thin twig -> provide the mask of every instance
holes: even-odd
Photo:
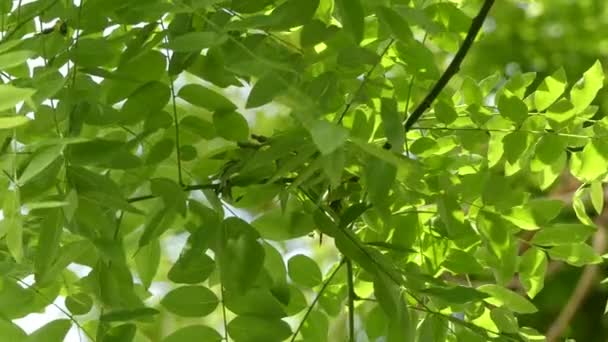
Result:
[[[485,0],[477,16],[473,19],[468,32],[461,46],[445,71],[436,83],[432,89],[405,122],[404,128],[407,133],[413,126],[439,95],[451,79],[459,70],[461,64],[473,43],[495,0]]]
[[[349,342],[355,342],[355,337],[354,316],[354,302],[355,298],[354,285],[352,260],[346,260],[347,272],[348,297],[348,316],[349,338]]]
[[[184,187],[184,184],[182,176],[181,153],[180,138],[179,124],[177,110],[175,88],[173,79],[168,68],[167,73],[171,94],[173,116],[175,131],[176,155],[177,162],[178,182],[180,186]],[[165,50],[166,54],[167,65],[170,65],[170,49],[167,47]],[[161,18],[159,21],[161,27],[163,31],[167,31],[166,30]],[[168,46],[169,42],[168,35],[165,35],[165,42]]]
[[[224,335],[223,337],[224,341],[228,342],[228,326],[226,309],[225,302],[225,292],[223,284],[222,278],[220,275],[220,289],[221,295],[222,315],[223,319]]]
[[[331,282],[342,266],[345,262],[345,259],[342,259],[339,264],[323,283],[322,286],[311,303],[304,315],[298,326],[294,332],[289,342],[294,342],[297,336],[316,304],[320,299],[322,295]]]

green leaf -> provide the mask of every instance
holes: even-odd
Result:
[[[62,211],[59,209],[52,209],[48,210],[45,210],[40,226],[40,230],[34,266],[35,266],[35,278],[38,285],[43,286],[47,285],[42,280],[47,278],[51,265],[56,259],[59,253],[64,221]]]
[[[59,320],[55,320],[48,323],[35,331],[28,336],[27,342],[63,342],[65,337],[71,326],[71,321],[67,319],[61,319]]]
[[[467,222],[463,211],[454,197],[445,194],[445,195],[439,197],[437,201],[437,210],[440,218],[447,230],[448,237],[456,243],[459,247],[464,248],[470,246],[470,240],[477,238],[469,222]]]
[[[297,284],[308,287],[313,287],[320,284],[322,281],[322,274],[320,269],[316,262],[310,258],[302,254],[298,254],[290,258],[288,262],[288,272],[291,279]]]
[[[493,321],[501,332],[509,334],[514,334],[518,333],[519,329],[518,323],[516,318],[513,313],[504,308],[494,308],[490,310],[490,315]]]
[[[0,84],[0,111],[4,111],[8,109],[12,109],[14,106],[23,101],[28,101],[36,91],[35,89],[25,88],[20,88],[4,84]],[[13,128],[24,124],[30,120],[25,117],[20,116],[4,117],[0,117],[0,129],[4,129]]]
[[[107,312],[100,316],[100,321],[106,322],[127,321],[139,319],[147,317],[154,316],[160,313],[158,310],[151,308],[146,307],[137,308],[120,310],[115,310]]]
[[[572,205],[576,215],[580,222],[587,226],[594,227],[596,226],[587,213],[587,210],[583,199],[588,189],[581,186],[575,193],[572,199]]]
[[[23,219],[20,211],[21,207],[19,192],[15,190],[13,191],[8,191],[4,193],[3,214],[4,218],[2,222],[2,232],[6,234],[5,238],[5,242],[12,257],[18,262],[22,262],[24,254],[23,247]]]
[[[487,284],[476,288],[480,291],[488,294],[492,297],[485,300],[493,305],[504,307],[517,313],[528,314],[537,312],[538,310],[529,300],[510,290],[500,286],[491,284]]]
[[[355,43],[359,44],[362,40],[364,36],[365,22],[365,15],[363,7],[360,0],[336,0],[336,4],[340,12],[340,15],[342,26],[352,37]]]
[[[20,327],[9,320],[4,319],[0,319],[0,336],[1,336],[8,341],[15,342],[23,342],[27,341],[27,335]]]
[[[222,225],[222,232],[223,236],[219,253],[219,264],[224,286],[230,291],[241,293],[252,287],[263,267],[265,254],[264,249],[257,240],[259,236],[255,229],[245,222],[239,219],[233,217],[225,219]]]
[[[160,244],[158,241],[154,241],[154,242],[142,247],[138,252],[135,257],[135,261],[136,269],[140,278],[145,289],[149,288],[158,270],[160,264],[161,250]]]
[[[283,211],[278,207],[263,214],[252,222],[252,224],[260,233],[264,238],[276,241],[280,241],[287,240],[304,236],[312,232],[315,228],[312,216],[299,210],[289,210]]]
[[[443,317],[432,315],[427,315],[421,323],[417,331],[417,341],[433,341],[431,342],[440,341],[445,341],[449,326],[448,325],[448,321]]]
[[[207,326],[201,325],[190,325],[177,330],[172,333],[163,339],[162,342],[193,342],[200,341],[219,342],[223,340],[223,337],[215,330]]]
[[[36,176],[55,161],[62,153],[64,145],[51,145],[51,146],[40,148],[34,155],[26,167],[19,177],[18,183],[22,185],[26,184],[28,180],[29,180]]]
[[[167,276],[173,283],[194,284],[202,282],[208,278],[215,268],[215,261],[194,246],[186,246],[178,259],[171,268]]]
[[[259,317],[276,318],[282,318],[287,316],[285,305],[281,300],[290,301],[290,296],[289,292],[286,293],[286,298],[282,298],[277,291],[277,287],[273,287],[272,289],[260,288],[254,288],[250,289],[244,294],[240,294],[229,292],[225,292],[226,307],[232,312],[237,315],[247,315]],[[286,288],[282,288],[288,291]]]
[[[93,304],[93,300],[88,294],[81,292],[70,295],[65,298],[65,306],[72,314],[77,315],[83,315],[87,313],[91,310]]]
[[[276,30],[284,30],[305,24],[313,17],[319,5],[320,1],[318,0],[288,0],[277,7],[272,13],[270,17],[271,27]]]
[[[132,342],[135,336],[136,332],[136,325],[129,323],[113,327],[103,336],[102,342]]]
[[[583,75],[583,77],[576,82],[570,92],[570,97],[576,113],[579,113],[591,104],[599,90],[603,87],[604,79],[603,67],[598,59]]]
[[[441,266],[454,274],[480,274],[484,272],[482,267],[474,256],[461,250],[452,248],[448,253],[441,265]]]
[[[217,134],[225,139],[232,141],[247,141],[249,136],[249,126],[246,119],[239,113],[234,111],[220,111],[213,114],[213,121]]]
[[[517,265],[517,258],[518,248],[511,231],[513,227],[497,214],[483,211],[477,215],[477,227],[490,251],[497,260],[494,271],[499,283],[505,285],[509,283],[513,275],[516,271]]]
[[[397,109],[397,103],[394,99],[382,98],[381,107],[381,114],[384,131],[388,142],[390,143],[395,152],[402,153],[405,142],[404,130],[402,126],[400,115]]]
[[[536,247],[531,247],[520,257],[519,270],[519,279],[527,294],[530,298],[534,298],[544,287],[544,280],[548,262],[545,252],[541,249]]]
[[[479,105],[483,104],[484,97],[482,91],[480,87],[476,81],[470,77],[464,77],[462,85],[461,91],[463,95],[465,103],[470,104],[474,104]]]
[[[588,143],[587,143],[581,152],[576,152],[572,154],[570,169],[573,175],[583,182],[591,182],[606,174],[608,167],[608,143],[595,139]]]
[[[329,322],[328,318],[325,314],[318,310],[312,310],[307,319],[302,327],[301,332],[302,337],[305,341],[309,341],[328,342]]]
[[[196,84],[187,84],[180,89],[178,93],[179,97],[192,104],[199,107],[204,108],[210,111],[222,111],[229,112],[234,111],[237,107],[232,102],[222,95],[206,87]]]
[[[139,246],[140,248],[145,246],[155,239],[159,238],[164,232],[168,230],[175,219],[176,215],[175,210],[165,210],[165,208],[159,208],[157,207],[152,215],[148,217],[148,219],[144,226],[144,230],[139,240]]]
[[[173,152],[174,148],[174,140],[170,138],[166,138],[159,141],[153,145],[150,149],[148,154],[145,159],[145,165],[153,165],[161,162],[165,160],[170,157]]]
[[[226,40],[225,36],[217,34],[213,32],[189,32],[182,35],[180,35],[170,40],[166,47],[176,52],[193,52],[219,45]]]
[[[516,163],[522,156],[524,152],[528,146],[528,133],[520,131],[515,131],[504,136],[503,140],[504,148],[504,154],[507,160],[511,163]]]
[[[93,246],[91,242],[87,240],[81,240],[68,243],[62,246],[56,258],[45,273],[40,275],[40,277],[35,280],[41,284],[45,284],[49,282],[59,275],[68,265],[82,257],[86,253],[91,253]]]
[[[24,116],[2,116],[4,117],[0,117],[0,129],[10,129],[18,127],[26,124],[31,121],[31,120]],[[0,101],[1,99],[1,95],[0,95]],[[1,92],[1,87],[0,90]]]
[[[566,87],[566,75],[565,71],[562,67],[551,75],[546,77],[533,94],[535,106],[538,111],[542,111],[546,109],[556,101],[563,93]]]
[[[461,286],[456,286],[454,287],[433,287],[426,289],[422,290],[422,292],[436,298],[451,304],[466,304],[466,303],[479,301],[487,297],[487,295],[476,290],[475,289]]]
[[[17,51],[13,51],[1,54],[0,55],[0,70],[4,70],[18,66],[24,63],[29,59],[35,56],[35,54],[33,51],[25,50],[19,50]]]
[[[433,54],[426,45],[414,39],[412,39],[406,43],[398,42],[396,45],[399,59],[405,62],[407,68],[406,70],[414,75],[424,80],[439,78],[439,71],[434,60]]]
[[[159,81],[150,81],[140,86],[131,94],[129,96],[125,104],[122,106],[120,114],[121,114],[120,122],[127,124],[134,124],[147,118],[148,116],[153,115],[162,110],[169,101],[171,97],[171,90],[167,85]]]
[[[600,181],[595,181],[590,184],[590,195],[592,204],[597,214],[600,215],[602,214],[604,206],[604,192],[602,184]]]
[[[228,325],[228,332],[231,338],[240,342],[255,342],[259,341],[278,342],[285,340],[291,335],[291,328],[287,323],[279,319],[264,318],[252,316],[238,316],[231,320]]]
[[[164,298],[161,300],[161,304],[169,311],[180,316],[187,317],[201,317],[206,316],[213,312],[217,306],[219,302],[218,298],[212,291],[205,287],[201,286],[184,286],[173,290],[166,294]]]
[[[387,338],[388,341],[403,341],[407,340],[407,331],[402,327],[407,327],[410,322],[410,315],[405,303],[399,287],[386,276],[379,272],[374,279],[374,294],[384,312],[389,319],[389,324]]]
[[[581,243],[586,241],[596,230],[596,228],[590,226],[579,224],[556,224],[545,228],[537,232],[531,242],[538,245],[545,246],[567,245],[573,243]]]
[[[247,99],[246,108],[255,108],[271,102],[275,97],[285,89],[285,81],[276,73],[270,72],[259,79],[252,88]]]
[[[167,178],[154,178],[150,180],[150,188],[152,193],[162,198],[165,208],[170,209],[174,209],[184,217],[186,216],[187,208],[186,204],[187,198],[186,194],[178,184],[172,180]]]
[[[458,117],[457,113],[453,106],[449,104],[445,101],[437,101],[434,107],[434,111],[438,121],[446,125],[451,123],[455,121]]]
[[[528,117],[528,109],[525,103],[520,99],[516,96],[509,96],[503,93],[498,100],[498,107],[500,114],[514,122],[520,124]]]
[[[413,38],[412,33],[410,29],[410,25],[406,21],[400,14],[388,7],[382,6],[377,8],[377,13],[380,21],[387,25],[394,37],[403,42],[407,42]]]
[[[371,203],[376,206],[383,207],[387,204],[388,196],[396,177],[397,170],[395,166],[381,160],[374,158],[370,158],[367,163],[364,170],[365,182]]]
[[[345,144],[349,134],[347,130],[340,126],[335,125],[324,120],[315,120],[311,125],[309,129],[314,143],[322,154],[326,155],[330,154]]]
[[[77,65],[84,67],[93,67],[105,65],[111,62],[117,55],[117,51],[110,40],[103,38],[87,38],[83,39],[80,39],[77,45],[71,50],[70,57]]]
[[[565,126],[577,113],[575,110],[574,105],[568,99],[562,98],[550,106],[547,110],[546,116],[552,128],[559,129]]]
[[[548,250],[549,256],[553,259],[563,261],[574,266],[578,266],[578,267],[590,264],[597,264],[603,262],[603,260],[599,254],[590,246],[584,243],[572,243],[574,244],[562,245],[554,247]]]
[[[559,135],[555,134],[544,134],[538,142],[535,148],[535,157],[543,163],[547,165],[551,165],[556,162],[565,151],[566,147],[566,142]]]

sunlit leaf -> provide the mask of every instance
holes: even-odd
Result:
[[[322,275],[318,265],[315,261],[302,254],[291,257],[288,262],[288,271],[291,279],[295,282],[302,285],[309,287],[313,287],[321,283],[322,279]]]
[[[486,285],[483,285],[477,288],[480,291],[486,293],[492,297],[485,300],[494,305],[503,306],[506,308],[518,313],[533,313],[539,310],[528,300],[516,293],[508,289],[495,285],[490,284]]]
[[[584,73],[582,78],[577,81],[570,92],[570,96],[575,109],[578,112],[582,111],[585,107],[589,106],[594,99],[598,91],[603,87],[604,79],[604,74],[602,66],[599,60],[598,60]]]
[[[545,273],[547,269],[547,264],[548,264],[546,255],[544,251],[536,247],[531,247],[520,257],[519,278],[529,297],[533,298],[541,291],[544,286]]]

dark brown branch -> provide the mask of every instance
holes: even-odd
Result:
[[[491,8],[494,3],[494,0],[485,0],[478,14],[473,20],[466,36],[462,44],[450,64],[431,90],[406,121],[404,128],[406,132],[410,130],[414,124],[418,121],[423,114],[431,105],[454,75],[458,73],[461,64],[473,43],[481,28],[481,27]]]

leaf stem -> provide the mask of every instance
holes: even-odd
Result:
[[[169,72],[168,67],[170,63],[170,49],[167,47],[165,51],[167,63],[167,76],[169,81],[169,85],[171,93],[172,107],[175,130],[176,155],[177,163],[178,182],[180,186],[184,187],[185,185],[183,181],[182,170],[181,157],[180,134],[178,117],[177,110],[175,88],[173,79]],[[159,23],[163,31],[166,32],[166,29],[161,18],[160,18]],[[168,36],[165,34],[165,42],[168,47],[169,43]]]
[[[407,119],[404,125],[404,128],[407,133],[413,126],[439,95],[454,75],[458,73],[461,64],[473,43],[481,28],[481,27],[491,8],[494,3],[494,0],[485,0],[478,14],[472,21],[471,25],[463,42],[450,64],[431,90],[410,116]]]
[[[349,338],[349,342],[355,342],[355,337],[354,316],[354,306],[355,294],[354,287],[353,270],[352,261],[347,259],[346,258],[347,274],[348,296],[348,316]]]

